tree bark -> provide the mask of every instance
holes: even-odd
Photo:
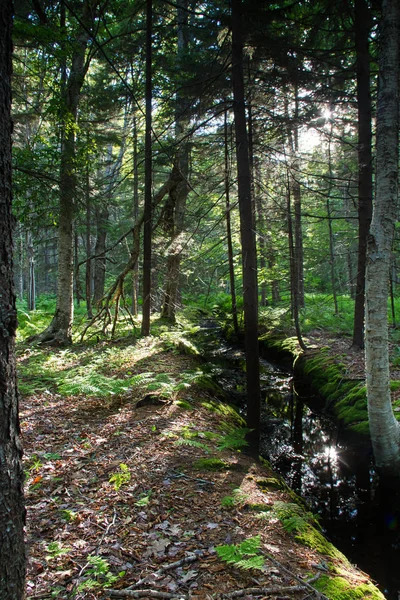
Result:
[[[27,254],[28,262],[27,285],[27,300],[28,310],[32,311],[36,309],[36,289],[35,266],[35,254],[33,241],[32,237],[32,233],[28,230],[26,233],[26,238]]]
[[[2,34],[0,40],[0,163],[1,167],[0,188],[0,382],[0,578],[0,598],[7,600],[20,600],[24,598],[25,574],[24,522],[25,516],[23,489],[22,450],[18,412],[18,396],[16,375],[15,338],[17,323],[16,302],[13,278],[13,251],[12,234],[14,222],[11,209],[12,202],[11,181],[11,139],[12,125],[10,113],[11,103],[12,1],[4,0],[0,5],[0,26]]]
[[[187,180],[189,172],[189,141],[187,135],[188,123],[187,110],[187,101],[179,90],[176,97],[176,125],[175,132],[177,141],[179,145],[176,161],[176,165],[183,177],[180,183],[170,194],[170,198],[173,217],[171,241],[168,249],[167,268],[164,299],[161,312],[161,316],[172,322],[175,322],[178,303],[180,268],[183,246],[181,238],[184,228],[184,221],[187,197],[189,190]],[[187,0],[177,0],[177,68],[179,72],[185,70],[184,58],[188,48],[187,17]]]
[[[257,450],[259,445],[260,425],[260,407],[261,403],[260,388],[258,330],[258,302],[256,245],[251,195],[251,179],[246,122],[243,68],[243,45],[241,28],[242,6],[241,0],[232,0],[232,82],[233,86],[238,186],[242,253],[243,289],[246,363],[247,398],[247,424],[252,430],[249,440],[253,447]]]
[[[81,22],[77,34],[65,88],[62,123],[59,199],[58,258],[57,293],[56,312],[48,328],[36,338],[41,342],[56,343],[60,345],[70,344],[72,340],[73,306],[73,224],[75,213],[76,187],[75,142],[77,116],[81,90],[89,64],[85,59],[86,51],[90,35],[90,27],[93,20],[92,12],[97,4],[91,0],[86,0],[83,5]]]
[[[87,313],[87,319],[93,319],[92,304],[92,271],[91,250],[91,206],[90,191],[89,168],[89,164],[87,161],[86,172],[86,243],[86,255],[87,259],[86,261],[85,284],[85,290]]]
[[[368,411],[371,437],[376,465],[382,474],[392,476],[400,477],[400,432],[399,425],[393,414],[390,391],[387,306],[390,263],[395,221],[397,216],[398,172],[399,84],[399,56],[400,8],[398,0],[384,0],[382,6],[382,16],[380,36],[379,87],[377,111],[376,160],[376,193],[367,251],[366,290],[366,329],[365,346]]]
[[[225,107],[224,116],[224,176],[225,191],[226,213],[227,248],[228,252],[229,278],[230,284],[230,291],[232,307],[232,317],[234,332],[237,337],[239,334],[239,328],[237,310],[237,306],[235,280],[232,237],[231,224],[230,184],[229,152],[228,117],[227,110]]]
[[[302,337],[299,316],[299,293],[298,272],[295,248],[295,242],[293,232],[293,228],[291,204],[291,183],[289,179],[288,183],[287,196],[287,212],[288,234],[288,239],[290,263],[290,274],[292,309],[292,313],[295,326],[296,334],[299,344],[302,350],[306,350],[306,347]]]
[[[94,279],[93,302],[95,305],[103,298],[105,286],[106,262],[106,250],[107,230],[109,211],[107,206],[96,207],[95,211],[96,227],[96,240],[94,254],[96,257],[94,261]]]
[[[139,214],[139,187],[138,164],[138,143],[137,120],[135,113],[133,115],[133,219],[135,223]],[[138,268],[139,264],[137,260],[135,266],[132,272],[132,300],[131,311],[132,315],[137,316],[138,314],[138,302],[139,272]],[[133,252],[139,254],[140,248],[140,240],[139,236],[133,236]]]
[[[146,5],[146,87],[145,100],[146,104],[145,125],[145,188],[144,211],[143,240],[143,290],[142,313],[142,321],[141,332],[143,336],[149,335],[150,331],[151,295],[151,272],[152,250],[152,150],[151,143],[152,121],[152,15],[152,0],[147,0]]]
[[[369,11],[367,0],[355,0],[355,38],[357,61],[357,95],[358,117],[358,259],[353,334],[353,347],[364,348],[364,315],[365,293],[365,279],[367,240],[372,214],[373,175],[372,156],[372,108],[370,84],[370,67],[369,38],[371,17]]]

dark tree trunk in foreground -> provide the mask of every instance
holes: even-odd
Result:
[[[232,0],[232,81],[233,85],[236,146],[241,242],[242,248],[243,289],[246,363],[247,399],[247,426],[253,430],[249,438],[253,446],[258,449],[260,430],[260,389],[259,366],[257,264],[254,224],[251,196],[251,179],[246,122],[243,71],[243,46],[241,28],[241,13],[242,5],[241,0]]]
[[[373,173],[372,160],[372,126],[371,121],[372,109],[370,83],[370,60],[369,49],[370,17],[368,5],[366,0],[355,0],[355,35],[357,62],[357,95],[358,117],[358,260],[353,335],[353,347],[364,348],[364,315],[365,293],[365,279],[367,240],[372,214]]]
[[[398,0],[384,0],[382,7],[382,16],[380,36],[379,87],[377,111],[376,160],[376,193],[367,251],[366,290],[366,317],[365,340],[366,374],[369,423],[371,438],[376,465],[382,474],[400,478],[400,426],[394,415],[391,402],[388,337],[388,322],[387,307],[390,265],[395,222],[397,217],[399,121],[399,74],[400,6]]]
[[[151,140],[152,118],[152,0],[147,0],[146,9],[146,114],[145,137],[145,195],[144,214],[143,237],[143,292],[142,315],[142,322],[141,333],[145,336],[150,334],[151,293],[152,227],[152,155]]]
[[[18,413],[18,395],[16,379],[15,338],[17,323],[13,277],[13,252],[12,241],[13,219],[11,211],[11,134],[12,126],[10,114],[11,100],[11,52],[12,2],[4,0],[0,5],[0,28],[2,33],[0,37],[0,163],[1,167],[0,188],[0,420],[0,598],[6,600],[20,600],[24,599],[25,577],[24,521],[23,474],[21,459],[22,454]]]

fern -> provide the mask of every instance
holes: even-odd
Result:
[[[251,430],[245,427],[236,427],[233,429],[224,436],[221,437],[221,441],[218,446],[218,450],[230,449],[231,450],[239,450],[244,447],[248,446],[248,442],[245,438],[246,434],[250,432]]]
[[[293,532],[303,532],[308,528],[310,521],[315,521],[314,516],[310,513],[305,512],[301,506],[295,503],[287,503],[280,501],[276,501],[273,506],[270,516],[274,516],[280,520],[285,530],[290,533]]]
[[[210,450],[208,446],[194,439],[180,438],[175,441],[174,444],[178,446],[188,446],[198,448],[203,450],[207,452],[209,454]]]
[[[301,516],[297,515],[292,516],[287,518],[282,521],[283,526],[286,531],[290,533],[293,532],[302,532],[307,529],[309,525],[306,519]]]
[[[231,564],[238,568],[245,570],[257,569],[260,570],[264,567],[264,559],[259,553],[261,545],[260,535],[243,540],[240,544],[234,545],[227,545],[217,546],[216,549],[217,555],[223,560],[229,564]]]

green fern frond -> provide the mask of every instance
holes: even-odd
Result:
[[[245,427],[235,427],[235,428],[222,437],[221,436],[221,441],[218,446],[218,450],[230,449],[231,450],[238,450],[249,445],[245,437],[251,430]]]
[[[208,453],[210,451],[209,447],[202,443],[196,440],[192,439],[182,438],[178,438],[174,443],[175,445],[180,446],[188,446],[198,448],[204,450]]]
[[[240,544],[234,545],[227,545],[217,546],[216,549],[217,555],[223,560],[229,564],[233,564],[234,566],[245,570],[256,569],[261,570],[264,565],[264,559],[259,553],[261,544],[260,535],[243,540]]]
[[[309,525],[307,521],[302,516],[296,515],[291,516],[291,517],[283,519],[282,522],[284,528],[288,533],[295,532],[303,532],[307,529]]]
[[[261,542],[260,535],[258,535],[244,540],[239,544],[238,548],[242,554],[247,554],[249,555],[256,554],[259,550],[261,546]]]
[[[236,566],[241,569],[246,570],[256,569],[260,570],[263,568],[264,564],[264,560],[262,556],[254,556],[247,559],[240,560],[240,561],[236,563]]]

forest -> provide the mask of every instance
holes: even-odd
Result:
[[[354,558],[378,583],[379,589],[323,535],[333,536],[310,511],[319,510],[306,496],[305,439],[296,439],[296,426],[318,393],[321,410],[368,447],[366,486],[372,498],[376,482],[397,499],[400,471],[399,277],[398,198],[400,7],[397,0],[279,0],[272,2],[241,0],[4,0],[0,9],[3,38],[0,42],[0,510],[0,600],[47,598],[293,598],[397,600],[400,582]],[[290,451],[276,460],[265,447],[268,428],[284,414],[291,424]],[[321,455],[331,470],[342,445],[326,441]],[[396,536],[398,513],[391,507],[390,535]],[[325,426],[312,411],[312,437]],[[349,507],[339,509],[349,519],[359,514],[360,496],[353,516]],[[296,467],[302,483],[293,475],[289,486],[283,476]],[[336,505],[340,506],[342,476],[337,474]],[[284,429],[270,435],[279,445]],[[398,547],[398,537],[390,538],[390,548]]]

